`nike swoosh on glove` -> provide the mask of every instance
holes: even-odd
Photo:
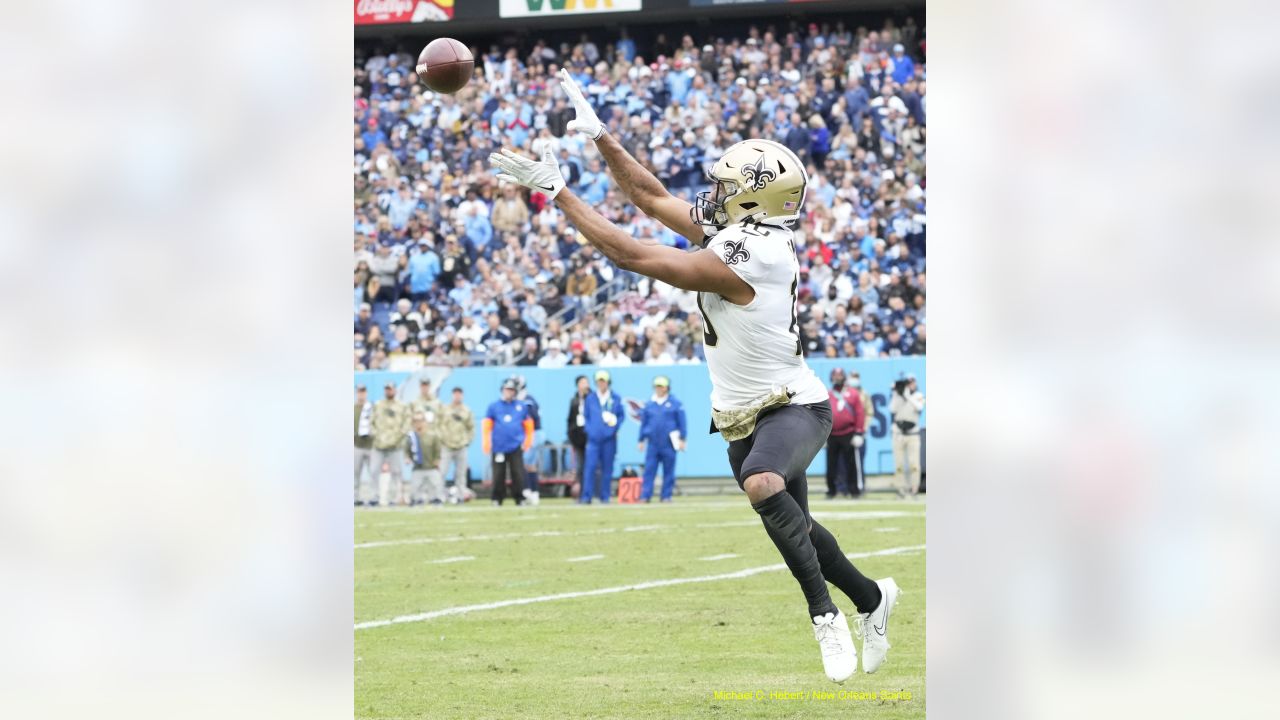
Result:
[[[573,132],[578,132],[589,136],[593,139],[599,139],[604,131],[604,126],[582,92],[579,86],[566,69],[562,69],[558,72],[560,84],[571,101],[575,110],[575,119],[567,123],[566,129]]]
[[[543,193],[553,199],[566,185],[553,152],[550,148],[545,149],[542,161],[538,161],[524,157],[506,148],[502,148],[501,153],[494,153],[489,156],[490,163],[499,173],[497,177],[501,181],[520,185]]]

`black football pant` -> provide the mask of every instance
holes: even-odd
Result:
[[[507,496],[507,482],[510,481],[510,495],[517,504],[522,504],[523,500],[524,479],[523,456],[521,452],[517,451],[504,454],[504,459],[501,463],[497,461],[497,453],[494,454],[492,465],[492,498],[501,504]]]
[[[833,435],[828,438],[827,445],[826,468],[827,497],[837,496],[839,480],[843,479],[845,486],[845,492],[851,495],[859,495],[859,490],[856,475],[857,449],[853,444],[854,434],[844,435]]]

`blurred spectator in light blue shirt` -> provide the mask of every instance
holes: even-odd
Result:
[[[579,181],[578,186],[584,201],[592,205],[597,205],[603,202],[609,187],[609,180],[607,174],[602,170],[599,159],[593,158],[589,162],[587,171],[583,173]]]
[[[410,188],[403,185],[396,194],[387,201],[387,211],[393,227],[398,230],[403,229],[411,217],[414,210],[419,204],[417,198],[413,197]]]
[[[636,54],[636,49],[635,42],[629,36],[626,28],[620,28],[620,36],[615,46],[617,51],[621,53],[627,62],[630,63],[634,61]]]
[[[879,357],[884,348],[884,341],[877,335],[875,327],[868,323],[863,329],[862,339],[857,344],[858,357],[868,357],[872,358]]]
[[[408,263],[410,295],[415,303],[425,298],[442,269],[438,255],[431,248],[426,239],[421,239],[418,245],[418,252],[410,255]]]
[[[455,276],[455,287],[448,292],[448,297],[461,308],[466,308],[470,306],[473,294],[473,290],[470,281],[461,275]]]

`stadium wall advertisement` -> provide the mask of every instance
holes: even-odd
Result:
[[[483,477],[488,464],[481,447],[479,424],[489,404],[498,398],[501,381],[515,373],[525,376],[529,394],[539,402],[545,439],[554,443],[565,443],[568,408],[578,374],[592,377],[598,366],[588,365],[551,369],[532,367],[429,367],[413,372],[379,371],[355,372],[354,384],[366,384],[371,402],[382,398],[384,384],[391,381],[398,386],[398,398],[405,403],[419,397],[419,379],[429,377],[438,397],[448,404],[452,387],[463,388],[466,403],[476,414],[477,434],[468,454],[473,477]],[[725,452],[726,444],[718,434],[709,434],[711,384],[705,365],[608,367],[616,393],[644,403],[652,394],[652,379],[663,374],[671,380],[671,393],[682,401],[688,418],[688,449],[677,458],[678,477],[728,477],[730,473]],[[863,388],[872,395],[875,413],[869,425],[865,471],[869,475],[894,473],[894,465],[889,431],[890,421],[888,409],[892,382],[903,374],[914,374],[921,392],[927,394],[924,356],[880,359],[810,359],[809,364],[825,383],[834,366],[860,372]],[[615,477],[624,465],[641,466],[644,454],[636,449],[639,422],[628,416],[620,430]],[[811,487],[825,488],[825,450],[821,451],[809,469]],[[920,423],[927,428],[927,410]]]
[[[453,17],[455,0],[354,0],[354,24],[358,25],[439,22],[449,21]]]
[[[499,15],[503,18],[511,18],[611,12],[633,12],[642,10],[642,0],[499,0]]]

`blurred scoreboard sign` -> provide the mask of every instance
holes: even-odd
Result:
[[[454,15],[454,0],[354,0],[354,25],[435,22],[449,21]]]
[[[579,14],[609,12],[629,12],[642,10],[642,0],[499,0],[499,13],[502,18],[511,18],[541,16],[563,16],[571,14]]]
[[[808,0],[690,0],[691,6],[717,6],[743,4],[777,3],[798,2],[804,2]]]

